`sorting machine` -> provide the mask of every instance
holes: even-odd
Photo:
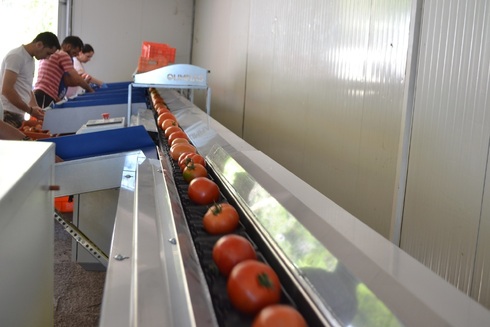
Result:
[[[445,281],[263,153],[238,137],[195,105],[185,95],[161,81],[139,80],[135,77],[136,83],[128,89],[156,87],[199,153],[205,157],[209,175],[220,187],[220,201],[232,204],[240,214],[240,227],[234,232],[249,239],[253,244],[261,260],[270,265],[280,277],[282,288],[281,302],[297,307],[310,326],[482,326],[490,324],[490,312]],[[138,146],[88,155],[55,165],[55,184],[60,186],[55,196],[82,195],[75,207],[74,217],[90,206],[90,222],[83,224],[84,237],[93,241],[92,230],[97,234],[95,243],[84,243],[80,238],[76,241],[107,271],[99,326],[250,326],[254,317],[239,312],[231,304],[226,293],[226,278],[219,274],[211,257],[212,248],[219,236],[211,236],[202,229],[202,217],[208,206],[196,205],[187,197],[187,186],[176,163],[170,156],[168,144],[162,130],[157,125],[154,131],[148,132],[152,142],[143,142],[145,150]],[[82,196],[94,194],[96,201],[86,201]],[[99,192],[109,192],[110,196],[104,202]],[[76,137],[90,137],[84,134]]]

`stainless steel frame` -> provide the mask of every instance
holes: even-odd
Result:
[[[5,141],[0,139],[0,264],[0,326],[53,326],[53,304],[54,290],[53,286],[54,233],[52,213],[54,209],[53,192],[55,148],[53,144],[37,142]]]
[[[128,156],[127,165],[124,169],[111,249],[105,287],[100,326],[215,326],[216,322],[211,307],[211,302],[193,245],[187,230],[179,201],[166,172],[164,161],[146,159],[142,156]]]

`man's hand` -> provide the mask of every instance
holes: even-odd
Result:
[[[38,106],[33,106],[32,109],[32,113],[29,114],[32,116],[33,116],[38,119],[42,120],[44,117],[45,112]]]

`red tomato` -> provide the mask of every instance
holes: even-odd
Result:
[[[168,127],[173,126],[178,126],[178,124],[176,120],[172,119],[165,119],[160,126],[164,132]]]
[[[194,153],[190,153],[184,153],[180,156],[178,160],[178,164],[181,169],[181,170],[185,170],[184,169],[190,161],[191,160],[186,160]]]
[[[182,153],[180,157],[179,155],[178,161],[179,167],[182,160],[183,161],[185,157],[189,156],[190,155],[194,153],[192,152],[185,152],[187,153]],[[183,168],[182,166],[182,171],[184,167],[185,169],[185,165]]]
[[[241,312],[249,314],[255,314],[268,305],[279,303],[281,295],[281,287],[279,279],[274,270],[269,266],[262,262],[254,260],[245,260],[236,265],[232,270],[229,276],[227,284],[227,292],[232,305]]]
[[[188,143],[179,143],[172,145],[170,148],[170,154],[173,160],[177,160],[182,153],[187,152],[195,152],[197,151],[195,147],[192,145]]]
[[[172,113],[168,112],[164,112],[164,113],[159,114],[157,118],[157,126],[161,126],[164,120],[169,119],[175,119],[175,118]],[[172,116],[169,116],[170,115]]]
[[[179,138],[184,138],[188,139],[188,137],[186,133],[184,131],[180,130],[181,131],[175,131],[171,133],[168,137],[168,144],[170,145],[174,139]]]
[[[161,126],[162,122],[167,119],[172,119],[176,121],[177,121],[176,117],[170,112],[164,112],[158,116],[158,126]]]
[[[227,203],[223,203],[219,204],[215,204],[208,209],[203,218],[203,222],[204,228],[208,233],[213,235],[230,233],[234,231],[237,227],[239,222],[239,216],[237,210],[231,205]]]
[[[170,112],[170,111],[167,107],[162,104],[160,106],[156,107],[156,111],[158,116],[166,112]]]
[[[173,125],[174,126],[170,126],[165,129],[164,128],[164,133],[167,138],[169,137],[171,133],[178,131],[182,131],[182,130],[179,126]],[[163,123],[160,125],[163,126]]]
[[[307,327],[307,323],[301,314],[294,308],[292,306],[280,304],[276,304],[268,306],[261,310],[255,318],[253,322],[252,327]]]
[[[207,177],[207,171],[205,167],[199,164],[190,163],[184,170],[183,173],[183,177],[185,181],[189,183],[192,180],[197,177]]]
[[[158,95],[155,95],[153,96],[152,97],[153,106],[155,107],[159,107],[158,106],[162,105],[166,106],[165,102],[162,97]]]
[[[197,153],[188,153],[178,158],[178,164],[182,171],[190,162],[198,163],[206,167],[206,165],[205,158],[200,155]]]
[[[257,256],[254,248],[248,239],[242,236],[234,234],[227,234],[229,235],[222,236],[215,244],[213,248],[212,255],[214,261],[222,275],[228,277],[233,267],[237,264],[247,259],[256,260]]]
[[[162,97],[156,89],[155,91],[151,92],[151,96],[152,100],[159,100],[163,101],[163,98]]]
[[[204,166],[206,166],[206,162],[204,157],[197,153],[190,156],[190,158],[194,163],[198,163]]]
[[[158,102],[154,103],[153,102],[153,106],[155,109],[156,111],[159,108],[168,108],[166,104],[162,101],[164,100],[159,100]]]
[[[201,205],[205,205],[210,204],[219,200],[220,194],[219,188],[217,184],[209,178],[205,177],[198,177],[189,182],[188,195],[191,200],[197,204]]]
[[[153,92],[152,91],[150,95],[153,101],[154,100],[163,101],[163,97],[161,96],[157,90]]]
[[[184,138],[175,138],[177,139],[173,139],[171,145],[172,146],[178,143],[185,143],[190,144],[189,140],[188,140]]]
[[[39,120],[33,116],[32,117],[31,115],[29,120],[24,120],[22,124],[22,128],[23,126],[27,126],[31,127],[34,126],[38,124],[41,124],[42,126],[43,121],[41,120]]]
[[[164,104],[164,101],[162,97],[158,94],[152,94],[151,97],[152,97],[152,101],[154,106],[158,104]]]

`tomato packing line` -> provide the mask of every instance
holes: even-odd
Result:
[[[231,203],[240,213],[240,227],[234,232],[251,240],[261,260],[268,263],[278,273],[283,287],[281,301],[297,307],[311,325],[339,326],[350,325],[356,318],[356,325],[373,325],[372,317],[391,322],[393,326],[452,325],[465,325],[465,310],[470,306],[475,327],[489,321],[490,313],[449,285],[429,270],[273,160],[224,127],[182,94],[182,89],[194,86],[173,84],[163,80],[165,69],[136,75],[129,88],[156,88],[199,154],[205,157],[209,176],[220,187],[220,201]],[[56,164],[56,175],[67,179],[59,183],[65,195],[101,190],[116,189],[109,202],[114,208],[114,223],[110,237],[110,247],[100,326],[152,326],[156,320],[161,325],[194,326],[248,326],[252,318],[233,309],[226,293],[226,279],[218,273],[210,255],[216,237],[203,233],[202,216],[209,206],[195,204],[188,198],[187,187],[177,163],[171,158],[167,141],[162,130],[158,129],[155,142],[157,157],[148,156],[142,151],[130,151]],[[447,305],[437,305],[449,298],[453,301]],[[211,90],[205,85],[199,85],[202,89]]]

